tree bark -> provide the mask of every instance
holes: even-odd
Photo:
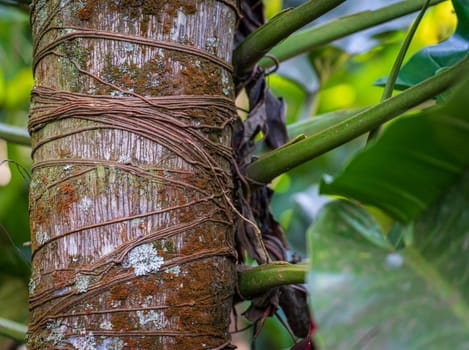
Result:
[[[30,284],[30,303],[31,315],[28,344],[30,349],[220,349],[229,344],[228,325],[235,285],[234,208],[232,203],[231,156],[231,122],[235,117],[231,62],[232,43],[237,19],[236,5],[229,0],[122,0],[108,1],[38,0],[32,6],[35,87],[32,93],[30,124],[33,146],[33,168],[30,196],[30,210],[33,253],[33,272]]]

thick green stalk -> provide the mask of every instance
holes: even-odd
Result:
[[[392,96],[392,95],[399,71],[412,40],[423,17],[427,9],[430,4],[430,0],[425,0],[425,3],[422,8],[418,15],[414,21],[400,49],[397,57],[393,65],[389,76],[384,88],[381,100],[382,101]]]
[[[289,284],[298,284],[305,283],[305,275],[308,269],[308,265],[302,264],[292,264],[285,262],[273,262],[268,264],[264,264],[239,273],[239,290],[241,295],[247,298],[251,298],[261,294],[273,288]]]
[[[311,0],[293,9],[284,10],[248,36],[235,50],[233,54],[233,62],[236,72],[236,76],[242,77],[248,74],[256,63],[273,47],[292,33],[345,1],[346,0]]]
[[[340,145],[349,141],[385,122],[401,114],[411,108],[444,91],[457,83],[469,74],[469,55],[456,65],[443,70],[438,74],[377,105],[371,107],[339,123],[303,140],[284,147],[279,148],[266,154],[250,165],[247,169],[247,175],[253,181],[259,183],[267,183],[277,176]]]
[[[395,60],[385,85],[381,99],[381,102],[391,97],[393,93],[394,88],[398,75],[406,54],[413,38],[422,19],[429,5],[430,0],[426,0],[421,10],[412,25],[399,51],[398,55]],[[381,125],[380,125],[370,131],[367,142],[371,141],[377,137],[380,131]]]
[[[26,129],[15,127],[0,123],[0,139],[6,140],[8,142],[12,142],[18,144],[27,146],[31,146],[31,140],[29,135]]]
[[[4,318],[0,318],[0,334],[9,338],[19,341],[24,341],[26,335],[27,329],[26,325],[21,324]]]
[[[370,10],[342,17],[326,23],[294,34],[273,48],[269,53],[281,62],[305,52],[309,51],[315,48],[351,34],[377,25],[408,14],[421,9],[426,0],[407,0],[372,11]],[[259,63],[261,67],[268,68],[273,67],[275,63],[272,59],[266,58],[262,58]],[[445,0],[431,0],[429,5],[434,5],[442,2]]]
[[[360,110],[364,109],[356,109],[354,110],[341,110],[328,113],[303,120],[287,125],[287,130],[289,138],[288,144],[298,142],[308,136],[313,135],[344,120],[349,118]],[[257,152],[258,155],[265,154],[271,150],[264,144],[260,146]]]

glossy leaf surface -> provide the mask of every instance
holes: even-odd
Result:
[[[359,349],[407,349],[418,350],[463,349],[469,348],[469,275],[467,268],[469,261],[469,211],[469,174],[456,186],[438,203],[425,212],[405,233],[407,248],[397,251],[374,242],[370,237],[385,241],[385,236],[369,213],[351,202],[339,201],[333,202],[324,207],[309,231],[309,246],[312,257],[312,263],[308,278],[311,306],[319,327],[318,339],[324,349],[348,350]]]

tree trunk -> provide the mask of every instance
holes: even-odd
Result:
[[[230,124],[235,117],[230,61],[237,14],[235,0],[87,0],[38,0],[32,6],[35,87],[32,93],[30,127],[33,143],[33,175],[30,194],[30,210],[33,251],[33,272],[30,284],[30,302],[31,316],[28,341],[30,349],[204,349],[222,348],[230,342],[228,327],[235,282],[234,222],[231,171],[232,160]]]

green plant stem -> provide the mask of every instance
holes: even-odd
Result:
[[[454,66],[448,68],[399,94],[365,110],[314,135],[291,145],[279,148],[266,154],[247,167],[247,175],[254,183],[268,183],[277,176],[365,133],[379,125],[395,117],[446,90],[469,75],[469,54],[464,59]]]
[[[363,109],[345,110],[341,110],[328,113],[303,120],[287,125],[287,130],[289,138],[288,144],[295,142],[298,142],[308,136],[313,135],[346,119],[357,113],[359,111]],[[258,149],[256,155],[262,155],[272,150],[264,144],[261,144]]]
[[[351,34],[377,25],[408,14],[417,11],[421,9],[426,0],[407,0],[375,10],[369,10],[346,16],[337,19],[315,27],[293,34],[271,50],[269,54],[273,56],[281,62],[305,52],[307,52],[315,48]],[[259,61],[259,65],[265,68],[269,68],[275,65],[274,60],[267,58],[263,58]],[[445,0],[431,0],[429,5],[434,5],[442,2]]]
[[[19,341],[24,341],[26,334],[27,330],[27,326],[4,318],[0,318],[0,334],[9,338]]]
[[[233,64],[235,68],[235,76],[242,77],[247,76],[256,63],[275,45],[292,33],[345,1],[346,0],[310,0],[305,3],[293,9],[284,10],[275,16],[244,39],[242,43],[234,50],[233,57]]]
[[[246,298],[251,298],[259,295],[273,288],[289,284],[298,284],[305,283],[305,275],[308,269],[308,264],[292,264],[285,262],[273,262],[268,264],[264,264],[239,273],[239,290],[241,295]]]
[[[397,77],[411,42],[424,15],[429,5],[430,0],[426,0],[421,10],[412,25],[404,41],[394,62],[390,73],[385,85],[381,98],[381,102],[391,97],[392,95]],[[379,134],[382,125],[378,125],[377,127],[371,130],[368,136],[367,143],[371,141],[376,138]]]
[[[31,140],[29,135],[26,129],[21,128],[12,126],[2,123],[0,123],[0,139],[6,140],[8,142],[12,142],[18,144],[27,146],[31,146]]]

